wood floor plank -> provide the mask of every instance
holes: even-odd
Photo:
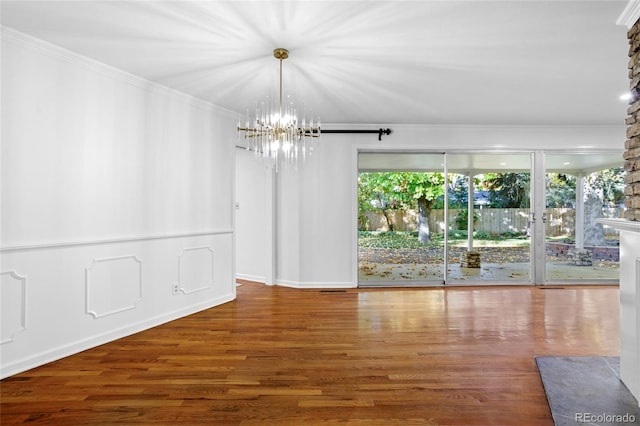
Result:
[[[237,300],[101,346],[0,381],[1,425],[28,423],[60,425],[182,424],[279,425],[321,424],[486,425],[553,425],[534,357],[548,355],[577,356],[619,356],[619,291],[617,287],[571,287],[549,290],[533,287],[486,287],[411,289],[353,289],[337,292],[292,289],[245,282],[238,289]]]

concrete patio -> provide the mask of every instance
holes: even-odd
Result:
[[[388,282],[414,281],[441,281],[443,276],[443,264],[385,263],[362,262],[359,266],[359,282],[364,284],[379,281]],[[511,282],[529,282],[530,263],[519,262],[521,263],[483,263],[480,268],[465,268],[456,263],[448,265],[448,281],[489,281],[498,283]],[[547,262],[546,277],[549,282],[588,280],[618,280],[618,263],[609,261],[595,262],[590,266],[577,266],[564,261]]]

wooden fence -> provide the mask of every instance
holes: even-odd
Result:
[[[483,208],[473,210],[477,218],[474,227],[474,231],[482,231],[496,235],[510,232],[514,232],[523,234],[527,232],[529,221],[529,210],[512,208],[502,209]],[[546,210],[546,235],[549,237],[574,236],[575,210],[567,208],[551,208]],[[448,222],[448,229],[458,229],[455,219],[461,210],[450,208],[447,222],[444,219],[444,210],[432,210],[429,220],[430,231],[436,233],[443,233]],[[412,210],[392,210],[389,215],[396,231],[417,231],[417,213]],[[381,214],[373,212],[364,212],[365,220],[368,224],[368,230],[377,231],[388,231],[386,219]],[[617,208],[603,208],[603,216],[610,218],[623,218],[623,209]],[[605,235],[615,235],[616,231],[610,228],[604,227]]]

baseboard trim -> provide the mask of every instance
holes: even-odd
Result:
[[[236,279],[238,280],[253,281],[251,282],[265,283],[266,281],[265,277],[263,276],[252,275],[248,274],[236,273]]]
[[[276,280],[276,285],[280,286],[293,288],[300,289],[340,289],[357,288],[357,285],[351,282],[297,282],[285,280]]]

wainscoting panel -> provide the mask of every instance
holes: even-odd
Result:
[[[125,256],[105,259],[95,259],[90,267],[86,268],[86,307],[87,313],[97,318],[133,309],[142,298],[142,261],[135,256]]]
[[[0,336],[0,344],[8,343],[13,341],[17,333],[26,329],[26,277],[20,275],[14,271],[1,272],[0,293],[0,310],[1,308],[0,325],[1,329]]]
[[[208,289],[213,286],[214,276],[214,266],[213,250],[209,247],[186,248],[179,256],[179,290],[184,294],[189,294]]]
[[[233,232],[227,228],[202,235],[169,236],[164,238],[115,239],[111,242],[89,242],[71,246],[64,244],[1,250],[3,267],[0,306],[2,310],[2,342],[7,342],[0,345],[1,377],[6,377],[78,352],[235,299],[235,282],[233,274]],[[170,290],[177,282],[183,288],[178,297]]]

